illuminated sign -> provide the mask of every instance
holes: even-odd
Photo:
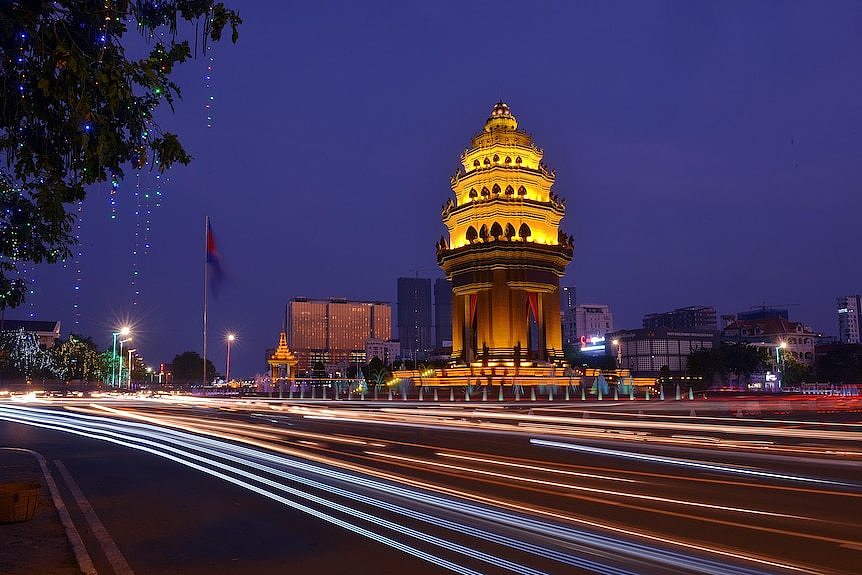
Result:
[[[585,336],[580,336],[580,352],[604,351],[605,347],[605,336],[593,336],[589,337]]]

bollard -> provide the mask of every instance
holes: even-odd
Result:
[[[391,401],[393,400],[393,396],[391,388],[389,388],[388,393],[388,400]]]
[[[293,400],[293,388],[292,385],[289,389],[289,399]]]
[[[650,388],[648,388],[646,389],[645,398],[648,402],[650,398]]]
[[[569,401],[570,399],[569,386],[566,386],[565,391],[565,401]]]
[[[520,401],[520,387],[518,386],[514,386],[513,384],[514,390],[515,400],[516,402]]]
[[[408,399],[406,386],[402,384],[402,401],[407,401],[407,399]]]
[[[677,401],[681,399],[680,392],[679,384],[676,384],[675,389],[675,400],[677,400]]]
[[[469,402],[470,400],[470,390],[469,385],[465,390],[465,395],[464,400],[465,402]]]
[[[665,400],[663,385],[661,386],[660,387],[660,400],[663,401]]]
[[[581,399],[582,401],[586,401],[586,396],[585,389],[583,385],[581,385]]]
[[[436,387],[434,389],[433,397],[433,401],[435,402],[439,401],[438,396],[438,391]]]
[[[530,396],[531,401],[536,401],[535,387],[533,386],[531,386],[531,398]]]
[[[689,387],[688,394],[688,399],[690,400],[694,400],[694,398],[693,391],[691,387]]]
[[[454,392],[454,388],[450,387],[450,402],[454,402],[455,401]]]
[[[327,399],[327,388],[325,385],[322,389],[322,399],[325,400]]]
[[[353,392],[352,388],[348,390],[348,395],[347,399],[348,401],[352,401],[353,399]]]
[[[597,386],[597,400],[601,401],[602,399],[603,401],[603,396],[602,392],[601,387]]]
[[[317,388],[313,387],[311,389],[311,399],[316,399],[315,394],[316,396],[316,389]]]
[[[503,402],[504,400],[504,395],[502,382],[499,389],[498,400],[498,401]]]
[[[618,393],[618,388],[615,387],[614,390],[614,401],[618,401],[619,400]]]
[[[304,395],[305,391],[304,387],[300,387],[300,399],[304,399]]]
[[[376,401],[378,400],[378,387],[375,383],[374,390],[373,398],[375,402]]]
[[[483,403],[487,401],[487,387],[485,386],[483,386],[482,399]]]
[[[361,393],[361,398],[360,398],[363,402],[365,399],[365,391],[364,391],[362,392]]]
[[[420,387],[419,395],[418,397],[418,401],[422,402],[423,400],[423,394],[424,388],[422,387]]]
[[[630,387],[629,398],[630,400],[634,400],[635,398],[634,387],[632,384]]]

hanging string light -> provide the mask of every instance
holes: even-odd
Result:
[[[211,45],[207,44],[206,48],[207,60],[207,67],[204,76],[205,100],[205,106],[206,124],[207,128],[212,128],[213,124],[215,97],[213,91],[214,52]]]
[[[81,231],[83,219],[83,201],[79,201],[77,208],[76,229],[75,233],[76,247],[74,263],[75,271],[73,289],[73,311],[74,317],[73,321],[76,326],[80,325],[81,314],[80,311],[80,297],[82,282],[82,269],[81,264],[83,253],[83,249],[81,239]]]

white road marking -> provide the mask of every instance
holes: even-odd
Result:
[[[134,575],[133,571],[105,527],[95,513],[91,505],[63,463],[58,460],[53,460],[56,465],[97,540],[116,575]]]

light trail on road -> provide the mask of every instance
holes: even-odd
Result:
[[[530,484],[546,489],[539,498],[553,497],[553,490],[591,493],[590,515],[616,498],[636,500],[654,506],[681,505],[715,513],[743,514],[775,522],[814,521],[813,532],[797,535],[846,550],[862,549],[860,541],[826,534],[860,527],[857,523],[801,515],[781,510],[701,501],[680,495],[672,497],[639,492],[645,489],[669,489],[663,482],[679,482],[684,491],[693,491],[683,477],[643,472],[631,467],[602,466],[600,472],[581,471],[569,464],[540,457],[514,459],[477,451],[449,449],[385,436],[387,422],[426,434],[430,424],[472,437],[500,437],[499,425],[529,445],[532,430],[517,418],[499,417],[490,429],[483,422],[490,410],[424,410],[415,415],[404,409],[371,410],[273,404],[272,410],[285,416],[270,420],[260,412],[261,404],[231,405],[227,411],[224,402],[98,402],[65,404],[75,411],[59,411],[49,404],[33,407],[0,402],[0,418],[112,442],[158,455],[227,481],[457,573],[508,572],[529,574],[560,573],[560,564],[584,572],[618,575],[633,573],[704,573],[708,574],[815,573],[840,572],[749,550],[743,551],[689,537],[669,537],[658,531],[622,528],[618,512],[609,522],[549,509],[543,504],[528,503],[520,486]],[[752,483],[733,483],[734,489],[760,490],[762,481],[786,480],[784,476],[808,479],[808,475],[766,472],[747,474]],[[844,491],[818,491],[822,496],[858,498],[859,483],[816,478],[821,485],[841,486]],[[623,450],[597,448],[584,454],[612,461],[630,459],[610,452]],[[719,468],[694,467],[706,473],[727,473],[723,467],[746,470],[750,467],[710,462]],[[487,479],[496,480],[498,498],[480,494]],[[652,463],[673,466],[669,461],[683,460],[698,463],[700,459],[661,456]],[[759,524],[734,523],[729,529],[761,529]],[[664,510],[643,508],[631,511],[641,517]],[[600,487],[609,481],[636,491]],[[699,482],[729,483],[698,476]],[[453,412],[466,419],[452,424]],[[715,498],[721,493],[703,491]],[[705,448],[698,440],[691,445]],[[316,430],[296,428],[317,426]]]

